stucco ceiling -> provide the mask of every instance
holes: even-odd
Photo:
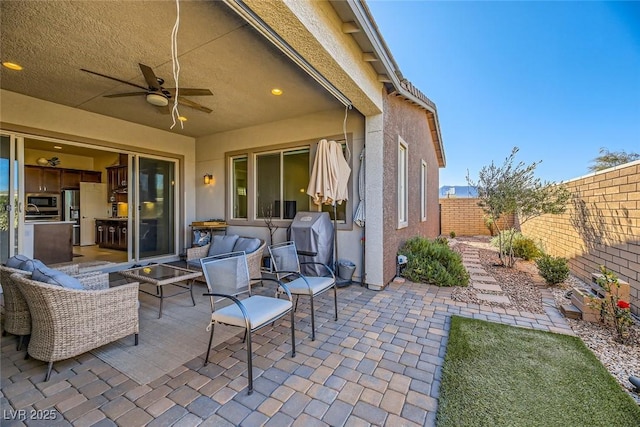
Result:
[[[17,72],[1,67],[0,84],[1,89],[169,131],[172,118],[146,102],[144,96],[107,98],[103,95],[137,91],[134,87],[83,72],[83,68],[147,87],[137,64],[142,63],[152,67],[158,77],[164,78],[166,87],[173,87],[171,52],[171,32],[175,22],[176,8],[175,1],[0,1],[0,49],[2,61],[18,62],[25,70]],[[188,118],[184,130],[177,125],[172,132],[196,137],[341,107],[340,103],[225,5],[217,1],[193,1],[181,0],[180,5],[180,25],[178,37],[178,53],[181,68],[179,87],[204,88],[212,90],[213,95],[188,98],[214,110],[209,114],[182,105],[179,112]],[[284,89],[284,95],[274,97],[270,92],[275,86]]]

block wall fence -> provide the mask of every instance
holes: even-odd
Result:
[[[459,236],[491,235],[490,229],[485,224],[483,210],[478,206],[479,198],[441,198],[439,200],[441,211],[441,235],[448,236],[452,230]],[[501,219],[499,223],[501,229],[510,228],[514,225],[514,217],[511,215]]]
[[[630,284],[631,290],[631,309],[634,314],[640,314],[640,160],[563,183],[573,195],[563,215],[545,215],[528,221],[520,226],[523,234],[542,244],[547,253],[551,255],[568,258],[572,273],[588,283],[591,279],[591,273],[598,271],[600,265],[604,265]]]

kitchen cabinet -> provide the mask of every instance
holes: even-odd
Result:
[[[36,193],[40,192],[57,193],[61,192],[61,170],[56,168],[25,165],[25,191],[28,193]]]
[[[98,171],[83,170],[69,169],[61,169],[61,185],[62,189],[68,189],[70,190],[79,189],[80,185],[79,186],[80,182],[91,182],[100,183],[102,179],[102,173]]]
[[[96,243],[99,247],[126,251],[128,247],[127,226],[127,219],[117,219],[96,219]]]
[[[128,190],[128,167],[125,165],[120,165],[114,166],[107,167],[108,186],[109,196],[109,202],[127,202],[128,198],[127,194]],[[115,200],[111,199],[112,196]]]

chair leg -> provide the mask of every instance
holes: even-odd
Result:
[[[338,319],[338,315],[337,298],[337,287],[334,283],[334,296],[335,314],[335,321],[339,320]]]
[[[298,302],[299,298],[299,295],[296,295],[296,299],[295,304],[294,311],[297,311]]]
[[[24,335],[20,335],[18,340],[17,351],[19,351],[21,350],[24,338]]]
[[[248,379],[249,383],[248,390],[248,394],[251,395],[253,391],[253,384],[252,361],[252,350],[251,333],[245,329],[245,333],[247,340],[247,352],[248,374]]]
[[[51,375],[53,364],[52,360],[50,363],[49,361],[47,373],[44,381],[46,382],[49,381]]]
[[[311,313],[312,333],[312,341],[315,341],[315,320],[314,303],[314,299],[313,294],[310,295]]]
[[[248,333],[247,335],[247,331],[245,328],[245,330],[242,342],[245,343],[247,339]]]
[[[209,361],[209,357],[212,343],[214,330],[214,325],[212,322],[211,327],[211,332],[209,341],[208,348],[204,364],[205,367],[207,365]]]
[[[291,328],[292,348],[292,357],[295,357],[296,353],[295,348],[295,336],[294,317],[294,312],[295,311],[291,310]]]
[[[139,335],[137,332],[134,336],[135,340],[135,346],[137,346],[139,342]]]
[[[2,331],[2,335],[3,337],[7,336],[7,331],[5,330]]]

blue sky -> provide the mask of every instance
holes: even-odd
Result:
[[[437,104],[448,167],[440,170],[440,185],[466,185],[467,169],[473,179],[477,179],[479,170],[493,161],[500,165],[514,146],[521,148],[516,159],[528,163],[541,160],[535,175],[547,181],[562,181],[585,175],[601,146],[613,151],[640,152],[640,2],[514,2],[392,1],[370,0],[367,4],[403,75]]]

